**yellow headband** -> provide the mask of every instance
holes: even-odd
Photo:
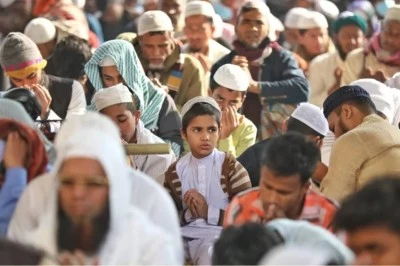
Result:
[[[40,63],[35,64],[25,68],[18,70],[11,71],[5,72],[6,75],[12,78],[22,79],[26,77],[30,74],[36,72],[45,68],[47,64],[47,61],[43,59]]]

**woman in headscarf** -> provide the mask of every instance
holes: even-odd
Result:
[[[51,165],[55,160],[55,150],[52,144],[44,135],[35,124],[33,120],[28,114],[24,108],[21,104],[13,100],[5,99],[0,99],[0,119],[12,119],[23,124],[27,125],[33,129],[35,129],[39,136],[41,140],[44,144],[48,159]]]
[[[133,95],[135,101],[141,112],[141,118],[146,128],[165,141],[171,144],[175,155],[179,157],[183,143],[180,134],[181,122],[179,114],[172,98],[165,93],[161,88],[156,88],[150,80],[146,76],[132,44],[123,40],[112,40],[103,44],[96,50],[91,59],[85,66],[85,71],[89,79],[96,91],[122,83],[127,86]],[[92,100],[92,109],[95,109],[94,105]]]
[[[12,119],[0,118],[0,234],[5,234],[19,198],[29,181],[41,174],[45,172],[48,161],[44,145],[39,136],[38,132],[30,126]]]

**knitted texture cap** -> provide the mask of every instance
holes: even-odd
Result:
[[[336,91],[327,97],[323,104],[324,115],[327,119],[329,115],[329,114],[340,105],[345,102],[356,98],[363,97],[368,99],[372,102],[371,98],[368,92],[359,86],[355,85],[350,85],[348,86],[344,86],[340,88]]]
[[[0,49],[0,63],[2,67],[6,73],[21,70],[41,63],[44,61],[40,52],[37,46],[30,38],[23,34],[18,32],[11,32],[6,36]]]

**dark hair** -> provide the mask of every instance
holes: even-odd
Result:
[[[359,190],[359,191],[345,199],[334,217],[333,226],[335,230],[339,230],[343,229],[350,232],[368,226],[383,226],[387,227],[395,232],[400,234],[400,176],[384,176],[375,178],[377,179],[369,183]]]
[[[163,35],[167,33],[169,33],[169,31],[154,31],[153,32],[149,32],[147,33],[151,36],[158,35]]]
[[[301,183],[306,183],[312,175],[316,167],[319,156],[319,151],[317,147],[313,142],[309,141],[302,134],[295,132],[290,132],[283,135],[271,138],[269,144],[264,152],[262,160],[262,165],[277,173],[281,176],[288,176],[296,174],[299,174],[301,179]]]
[[[215,82],[210,82],[210,88],[211,92],[214,92],[217,88],[222,87],[224,86],[221,86],[217,83],[214,81]],[[247,91],[242,91],[241,94],[243,96],[245,96],[247,93]],[[227,88],[229,91],[230,92],[234,91],[234,90]]]
[[[300,29],[298,30],[299,34],[303,36],[308,30],[309,29]]]
[[[344,102],[337,107],[335,111],[336,111],[337,114],[340,114],[341,110],[341,108],[340,108],[343,104],[347,104],[356,106],[362,113],[367,115],[370,114],[376,114],[377,112],[376,106],[375,105],[371,99],[366,97],[356,97],[351,100],[347,101]]]
[[[57,45],[53,54],[49,60],[54,68],[54,75],[61,77],[74,79],[77,80],[81,78],[85,75],[84,68],[85,64],[91,59],[92,53],[88,42],[82,39],[72,35],[66,37],[60,41]]]
[[[132,113],[137,111],[138,110],[133,102],[128,102],[130,103],[125,103],[125,106],[128,111],[132,112]]]
[[[211,105],[207,103],[200,102],[193,105],[185,115],[183,116],[182,121],[182,130],[185,132],[191,121],[198,116],[207,115],[213,116],[218,125],[219,128],[221,124],[221,115],[216,108]]]
[[[287,124],[287,131],[290,132],[297,132],[302,134],[303,135],[307,136],[311,135],[312,136],[317,136],[321,138],[322,138],[326,137],[322,135],[313,129],[297,119],[292,117],[289,117]]]
[[[224,229],[221,234],[219,239],[215,242],[212,258],[212,265],[257,265],[266,253],[285,242],[278,232],[273,229],[265,227],[265,225],[256,223],[247,223],[241,226],[231,226]]]

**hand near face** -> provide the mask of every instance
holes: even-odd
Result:
[[[335,70],[334,75],[335,79],[335,83],[328,91],[328,95],[332,94],[334,92],[341,87],[340,86],[343,71],[344,70],[339,67],[338,66]]]
[[[285,218],[286,216],[282,208],[281,208],[276,204],[270,204],[265,212],[264,222],[266,222],[270,221],[274,219],[281,218]]]
[[[58,256],[58,258],[60,265],[86,265],[87,258],[83,252],[79,250],[77,250],[72,253],[67,251],[62,253]],[[98,258],[95,258],[93,261],[92,265],[98,265]]]
[[[234,107],[230,106],[229,106],[222,112],[221,125],[221,139],[225,139],[229,137],[232,133],[240,124],[243,119],[243,116],[239,115]]]
[[[167,94],[169,91],[169,90],[168,86],[162,85],[159,79],[157,78],[151,78],[153,79],[149,79],[153,82],[153,84],[156,86],[160,88],[166,92]]]
[[[374,73],[371,72],[373,71],[369,68],[364,68],[361,74],[361,78],[369,78],[374,79],[383,83],[386,82],[387,79],[389,79],[389,77],[387,77],[385,73],[384,73],[380,70],[379,70]]]
[[[208,215],[208,206],[206,201],[203,195],[200,194],[197,190],[193,189],[191,189],[186,192],[184,196],[184,201],[186,205],[188,205],[191,212],[194,217],[192,218],[202,218],[207,219]]]
[[[48,112],[49,112],[52,99],[49,92],[46,88],[39,84],[33,84],[31,88],[32,90],[35,94],[42,107],[41,116],[42,119],[45,119]]]
[[[204,74],[205,73],[209,72],[211,68],[211,64],[208,58],[204,54],[200,53],[196,53],[192,55],[197,58],[201,64],[204,70]]]
[[[21,137],[19,133],[15,131],[16,132],[11,132],[8,136],[5,148],[4,155],[4,165],[6,169],[19,167],[24,168],[26,167],[26,163],[28,152],[28,145],[25,140]]]

